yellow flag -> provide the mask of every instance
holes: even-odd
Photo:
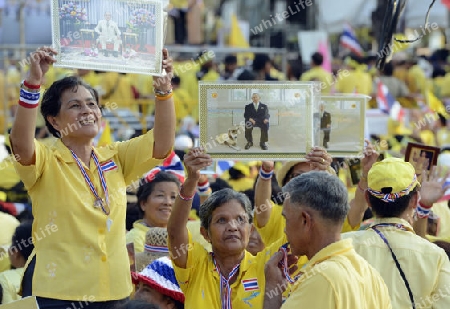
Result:
[[[446,111],[445,107],[442,102],[442,101],[437,98],[432,92],[428,90],[427,93],[427,99],[428,107],[432,110],[441,114],[446,118],[444,119],[449,119],[450,117],[450,116]]]
[[[102,126],[97,136],[94,140],[94,143],[96,147],[101,147],[109,145],[113,143],[113,138],[111,133],[111,129],[108,121],[104,119],[102,119]]]
[[[250,47],[248,42],[244,36],[239,26],[239,24],[237,18],[235,14],[233,14],[231,20],[231,27],[229,39],[229,44],[231,47],[248,48]],[[253,59],[254,56],[253,53],[238,53],[237,57],[238,59],[238,65],[241,66],[245,65],[245,60],[248,59]]]

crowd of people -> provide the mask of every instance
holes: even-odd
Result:
[[[8,158],[1,162],[0,199],[0,304],[7,304],[34,295],[40,308],[136,309],[161,308],[332,308],[450,308],[450,205],[448,201],[450,156],[446,149],[450,138],[445,105],[448,95],[445,52],[441,50],[428,59],[409,60],[397,57],[379,73],[373,66],[374,58],[349,55],[331,73],[322,68],[323,56],[317,52],[311,56],[311,69],[301,74],[293,63],[286,77],[281,74],[267,55],[255,55],[251,65],[238,66],[238,57],[231,55],[226,57],[222,66],[202,52],[190,70],[184,70],[186,62],[171,58],[165,48],[162,66],[168,75],[161,77],[136,76],[114,72],[104,73],[82,70],[74,72],[53,68],[55,49],[44,46],[33,53],[26,79],[8,96],[14,119],[4,144],[14,160]],[[326,136],[302,158],[284,162],[262,161],[234,161],[226,171],[209,174],[201,172],[214,163],[209,154],[194,144],[198,134],[198,81],[249,80],[268,81],[284,80],[321,81],[323,93],[361,93],[376,97],[382,83],[401,104],[410,118],[389,120],[386,136],[373,134],[365,143],[357,181],[351,179],[350,166],[353,162],[328,154]],[[119,107],[154,116],[154,126],[121,141],[97,138],[104,127],[101,107],[111,108],[113,102]],[[405,162],[405,149],[409,141],[442,148],[436,166]],[[245,133],[249,147],[253,146],[250,132]],[[267,141],[261,134],[260,146],[264,149]],[[436,99],[441,105],[439,109],[429,99]]]

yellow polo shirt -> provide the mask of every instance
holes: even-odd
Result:
[[[401,224],[406,227],[406,231],[390,227],[379,227],[380,231],[384,234],[397,258],[400,265],[409,283],[417,308],[450,309],[450,295],[448,291],[450,280],[450,262],[444,250],[415,234],[412,227],[407,221],[397,218],[387,218],[385,219],[375,219],[371,226],[382,223]],[[368,261],[380,273],[389,289],[393,308],[412,308],[406,287],[394,262],[391,254],[385,243],[373,230],[368,230],[342,234],[343,238],[352,238],[356,252]]]
[[[303,275],[299,279],[294,285],[291,293],[281,308],[286,309],[308,308],[333,309],[363,308],[368,309],[377,309],[381,308],[386,309],[392,308],[387,287],[379,273],[357,254],[353,248],[351,239],[337,241],[329,245],[318,252],[305,267],[302,271]]]
[[[126,235],[126,243],[134,243],[135,254],[136,253],[144,252],[144,245],[146,241],[146,233],[150,228],[142,223],[142,220],[139,220],[133,223],[133,227]],[[191,220],[187,222],[187,227],[192,235],[194,240],[201,244],[207,251],[212,251],[211,244],[206,241],[200,232],[200,220]]]
[[[334,83],[332,74],[328,72],[321,67],[313,67],[308,71],[302,74],[300,80],[303,81],[317,81],[321,82],[321,92],[324,94],[329,94],[331,89],[331,85]]]
[[[23,274],[24,268],[19,268],[17,269],[13,269],[0,273],[0,285],[3,290],[3,299],[0,299],[0,304],[7,304],[15,301],[21,299],[21,297],[18,293],[20,287],[21,279]]]
[[[283,206],[274,204],[271,200],[272,211],[268,222],[263,228],[259,227],[257,220],[255,215],[255,220],[254,225],[258,231],[264,244],[269,245],[277,241],[281,238],[285,238],[285,230],[286,224],[285,220],[282,215]],[[359,229],[360,225],[355,226],[357,227],[352,228],[348,222],[348,218],[346,218],[342,229],[342,233],[351,231],[355,231]]]
[[[186,268],[180,268],[173,264],[176,277],[180,287],[185,296],[185,308],[221,308],[220,281],[220,277],[214,266],[211,254],[206,251],[200,244],[192,241],[192,237],[189,232],[189,237],[188,256]],[[265,280],[264,268],[265,264],[283,243],[280,241],[265,249],[256,256],[252,255],[246,251],[244,258],[241,262],[237,278],[231,286],[232,293],[231,300],[233,309],[263,308]],[[256,284],[253,289],[245,286],[243,280],[250,280]]]
[[[337,80],[335,86],[336,91],[340,93],[350,94],[355,93],[367,95],[372,95],[372,78],[370,74],[363,71],[356,70],[354,71],[349,71],[346,75],[342,74],[337,76]]]
[[[124,142],[117,142],[106,147],[94,148],[100,163],[111,162],[115,168],[103,172],[108,188],[111,214],[107,216],[99,209],[94,207],[94,198],[69,150],[59,139],[51,146],[35,141],[35,149],[36,160],[35,165],[22,166],[19,161],[14,164],[30,195],[33,206],[33,234],[37,235],[35,243],[36,264],[33,279],[33,295],[42,297],[66,300],[82,300],[87,295],[94,297],[96,302],[123,299],[131,294],[132,288],[129,266],[129,260],[125,242],[126,186],[139,180],[144,174],[154,167],[161,164],[162,160],[152,158],[154,140],[152,130],[145,134]],[[101,197],[104,197],[95,163],[91,158],[90,167],[85,169]],[[107,228],[108,217],[113,221],[109,232]]]

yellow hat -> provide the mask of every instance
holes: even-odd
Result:
[[[414,167],[409,162],[405,162],[403,159],[397,158],[387,158],[380,162],[377,162],[373,165],[368,174],[368,190],[370,194],[386,202],[393,202],[397,199],[410,193],[419,183],[416,176]],[[386,191],[386,188],[390,188],[391,190]]]
[[[300,163],[308,162],[308,160],[304,158],[294,161],[288,161],[284,163],[277,173],[277,180],[280,187],[284,186],[283,185],[283,182],[291,168]],[[327,170],[329,174],[336,175],[336,173],[334,169],[330,166],[329,166]]]

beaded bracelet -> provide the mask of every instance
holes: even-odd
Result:
[[[194,198],[195,194],[195,192],[192,196],[188,197],[185,197],[184,194],[183,196],[181,192],[183,188],[183,185],[182,187],[181,185],[180,190],[178,195],[181,200],[186,201],[190,201]]]
[[[168,89],[170,90],[164,91],[154,88],[154,90],[155,96],[159,96],[164,97],[172,93],[172,88]]]

